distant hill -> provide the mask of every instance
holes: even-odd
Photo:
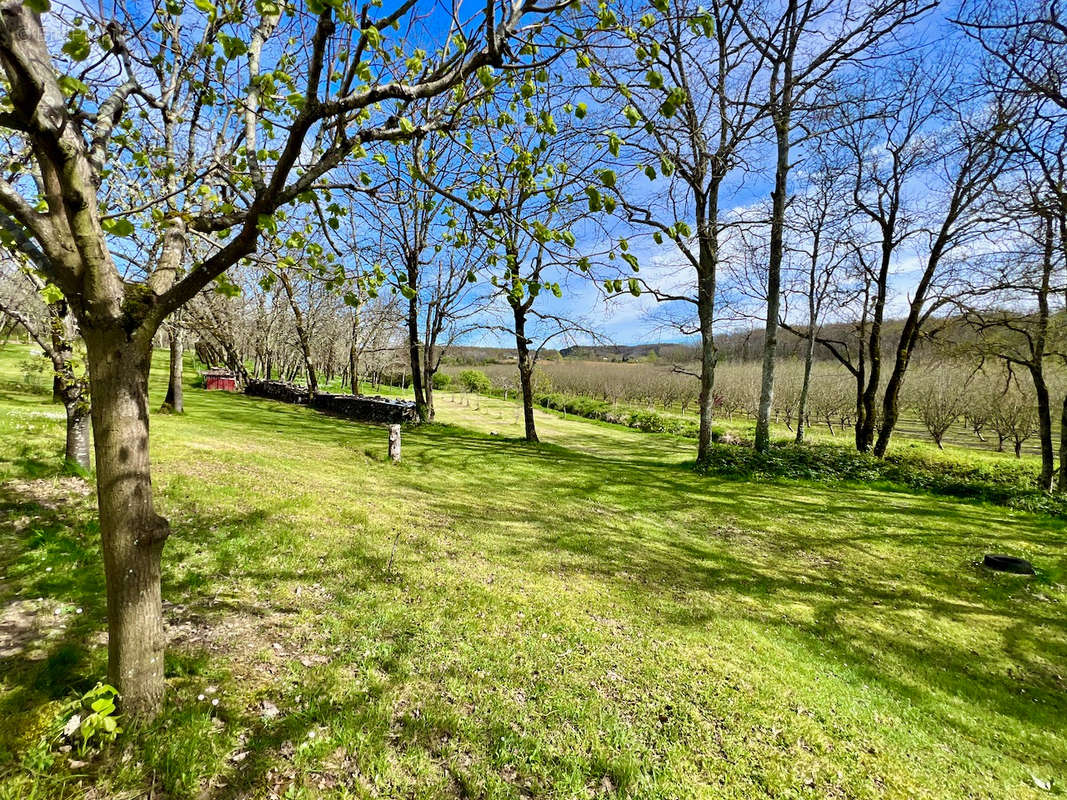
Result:
[[[540,358],[621,362],[640,361],[660,361],[668,363],[689,363],[699,360],[699,343],[694,339],[681,342],[591,345],[568,346],[558,350],[543,350]],[[761,326],[716,336],[716,343],[720,361],[755,361],[762,357],[764,333]],[[448,349],[445,359],[449,363],[471,365],[514,362],[517,354],[512,348],[454,347]],[[974,341],[975,330],[960,320],[942,319],[929,326],[927,333],[943,345],[958,346]],[[819,335],[835,342],[838,349],[856,355],[861,334],[853,323],[837,323],[823,326]],[[779,357],[803,357],[804,347],[803,328],[798,328],[795,333],[787,329],[780,329],[778,341]],[[895,350],[903,325],[903,320],[888,320],[883,325],[883,351],[887,354]],[[816,360],[832,360],[833,356],[829,349],[819,344],[816,349]],[[928,340],[920,340],[919,349],[928,346]]]

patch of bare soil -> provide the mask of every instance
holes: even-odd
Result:
[[[83,479],[75,477],[59,477],[46,479],[6,481],[0,489],[0,496],[8,507],[0,516],[0,531],[6,529],[18,535],[47,516],[50,523],[61,513],[76,507],[80,510],[85,507],[92,492],[92,485]],[[68,615],[79,611],[42,598],[30,599],[8,600],[8,588],[0,576],[0,658],[8,658],[19,655],[31,660],[45,658],[45,652],[39,645],[62,633],[66,626]]]
[[[80,477],[69,476],[30,480],[10,480],[4,483],[2,488],[5,495],[18,502],[35,504],[48,511],[58,511],[73,504],[82,502],[93,492],[93,485]]]

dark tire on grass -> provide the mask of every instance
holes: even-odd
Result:
[[[1024,559],[1012,556],[999,554],[985,554],[983,562],[984,566],[992,570],[1024,575],[1034,575],[1034,569],[1031,563]]]

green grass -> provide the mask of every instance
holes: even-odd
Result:
[[[16,387],[22,348],[0,350],[0,635],[10,636],[15,608],[34,632],[0,666],[0,798],[157,795],[194,798],[289,797],[1039,798],[1063,793],[1067,760],[1067,523],[1047,517],[884,487],[695,475],[691,441],[537,412],[544,445],[525,445],[513,403],[438,392],[439,424],[405,431],[403,463],[387,463],[386,431],[267,401],[187,389],[185,416],[154,415],[152,444],[158,504],[175,529],[165,552],[164,587],[170,636],[167,708],[159,720],[81,765],[38,744],[64,701],[105,675],[102,578],[91,500],[59,475],[62,422],[46,396]],[[1034,579],[990,573],[973,563],[989,551],[1020,553],[1038,566]],[[153,408],[162,399],[162,359],[153,380]]]

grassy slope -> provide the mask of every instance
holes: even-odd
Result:
[[[0,797],[80,795],[91,782],[106,794],[153,786],[173,796],[225,797],[290,792],[297,796],[508,797],[534,796],[947,798],[1048,796],[1033,780],[1067,782],[1067,653],[1065,524],[1004,509],[868,488],[698,478],[685,468],[693,442],[539,414],[545,445],[533,448],[515,440],[514,407],[495,400],[438,396],[443,424],[405,432],[403,464],[385,464],[386,431],[267,401],[189,390],[185,417],[152,417],[158,503],[175,528],[165,556],[164,589],[172,632],[169,706],[162,720],[112,756],[75,769],[29,748],[58,699],[104,674],[102,582],[90,504],[27,477],[54,474],[62,439],[55,407],[3,384],[0,395],[0,607],[23,609],[47,635],[0,664]],[[971,563],[989,550],[1022,553],[1042,571],[1032,580],[987,573]],[[17,355],[0,350],[0,380],[12,378]],[[281,709],[274,719],[261,715],[263,700]]]

